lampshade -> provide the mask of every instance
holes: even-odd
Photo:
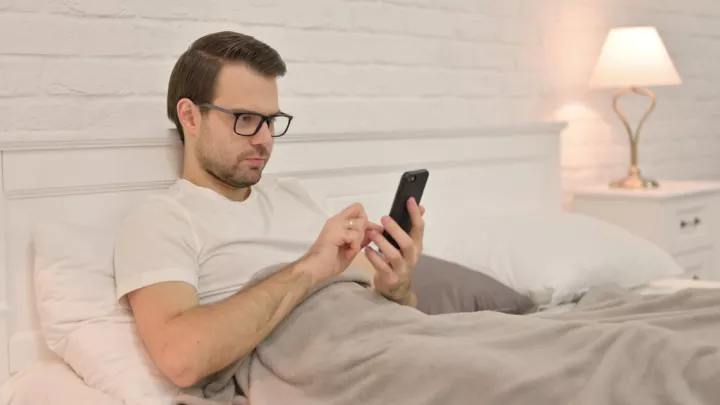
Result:
[[[619,88],[660,86],[681,84],[681,79],[655,27],[624,27],[612,29],[606,39],[592,77],[590,85],[594,87],[614,87]]]

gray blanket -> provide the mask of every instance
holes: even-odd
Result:
[[[534,404],[699,404],[720,404],[720,290],[688,290],[662,297],[640,296],[610,285],[591,289],[572,311],[561,314],[510,315],[494,312],[483,312],[428,316],[414,309],[389,302],[366,287],[365,280],[350,272],[314,290],[251,354],[176,399],[176,405],[243,404],[248,397],[252,405],[435,404],[529,405]]]

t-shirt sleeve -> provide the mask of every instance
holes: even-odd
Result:
[[[199,268],[197,239],[188,217],[182,207],[175,201],[159,197],[155,197],[143,201],[129,212],[120,225],[115,246],[114,259],[114,268],[117,300],[127,306],[125,297],[128,293],[153,284],[170,281],[186,282],[197,289]]]

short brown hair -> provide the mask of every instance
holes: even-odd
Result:
[[[231,31],[224,31],[206,35],[196,40],[179,58],[175,65],[170,77],[167,98],[167,113],[169,118],[175,125],[179,133],[180,139],[184,144],[184,132],[177,113],[177,103],[184,98],[188,98],[197,104],[213,102],[214,90],[217,77],[224,62],[239,62],[246,63],[250,68],[263,75],[270,77],[278,77],[286,74],[286,65],[276,50],[251,36]]]

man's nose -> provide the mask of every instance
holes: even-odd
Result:
[[[272,136],[272,131],[269,126],[269,122],[264,122],[261,126],[257,133],[251,137],[251,143],[256,144],[266,143],[271,141],[273,137]]]

